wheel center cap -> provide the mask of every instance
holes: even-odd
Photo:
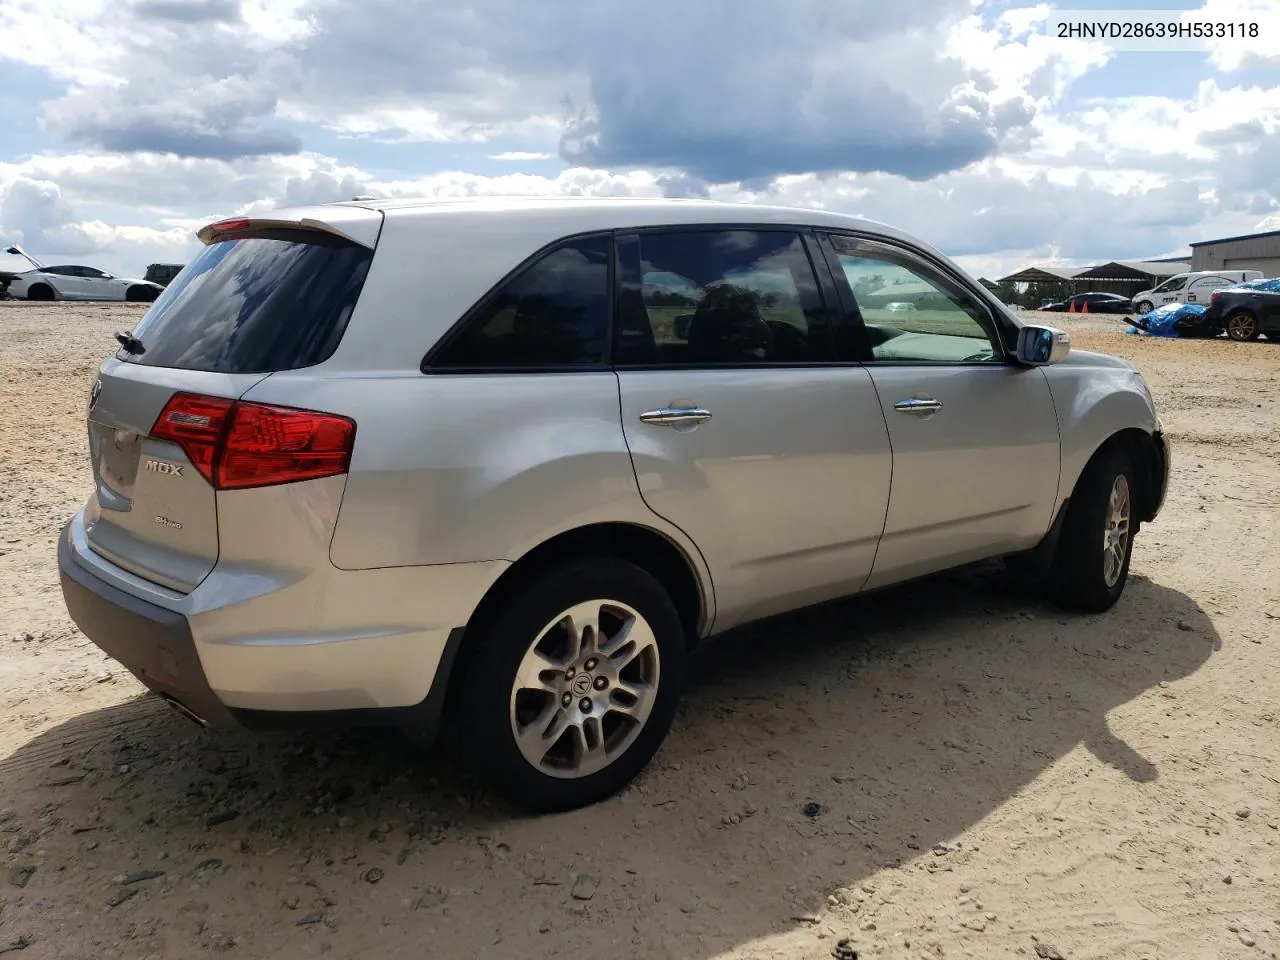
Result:
[[[589,674],[583,673],[577,673],[571,682],[571,689],[575,696],[584,696],[590,692],[592,688],[592,678]]]

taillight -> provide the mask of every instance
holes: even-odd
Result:
[[[1211,294],[1211,303],[1218,303],[1222,299],[1223,295],[1221,291],[1216,291]]]
[[[153,426],[150,435],[156,439],[173,442],[181,447],[197,471],[213,485],[214,469],[218,445],[235,405],[233,401],[179,393],[171,398]]]
[[[331,414],[177,393],[171,398],[152,428],[151,437],[179,444],[197,470],[217,489],[239,489],[282,484],[343,474],[348,472],[356,425],[349,419]]]

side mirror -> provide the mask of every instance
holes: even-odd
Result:
[[[1029,365],[1046,365],[1059,363],[1066,359],[1070,351],[1070,338],[1067,332],[1052,327],[1028,325],[1020,329],[1016,349],[1017,361]]]

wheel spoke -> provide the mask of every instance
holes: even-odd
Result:
[[[579,658],[597,649],[599,629],[600,602],[590,602],[577,605],[565,612],[560,622],[564,623],[569,633],[571,659]]]
[[[535,647],[527,652],[518,669],[515,683],[516,689],[540,691],[558,695],[560,688],[556,679],[564,673],[565,665],[544,654]]]
[[[518,745],[523,755],[536,765],[540,764],[547,754],[556,744],[570,725],[566,713],[555,704],[551,704],[531,723],[517,731]]]
[[[646,685],[620,682],[609,702],[609,710],[641,723],[647,716],[651,707],[652,688]],[[627,702],[620,702],[617,696],[620,692],[628,698]]]
[[[585,717],[582,724],[574,727],[575,747],[575,771],[578,776],[587,776],[607,766],[609,759],[605,746],[603,725],[601,717]]]

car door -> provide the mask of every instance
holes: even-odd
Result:
[[[65,266],[59,265],[46,268],[42,270],[60,298],[74,300],[83,298],[83,293],[81,289],[81,280],[75,272],[77,268],[73,266]]]
[[[84,266],[76,268],[80,271],[80,282],[85,299],[102,300],[117,300],[122,298],[122,294],[117,288],[121,285],[109,275],[98,269]]]
[[[885,527],[867,589],[1035,545],[1050,528],[1060,475],[1060,440],[1056,413],[1044,371],[1010,362],[1010,351],[991,311],[967,279],[922,252],[905,245],[833,233],[821,243],[840,293],[865,335],[862,358],[874,384],[888,428],[893,452],[893,479]],[[905,290],[911,290],[918,309],[910,313],[886,311],[887,302],[901,299]]]
[[[858,591],[870,573],[884,523],[891,473],[889,436],[870,375],[861,365],[836,362],[829,305],[823,300],[802,231],[782,228],[660,229],[621,234],[617,243],[620,284],[613,350],[620,391],[623,428],[643,498],[651,510],[685,532],[703,554],[714,581],[718,629]]]
[[[1209,305],[1213,291],[1229,286],[1232,282],[1229,278],[1220,276],[1198,278],[1188,285],[1185,297],[1185,301],[1190,304],[1196,304]]]
[[[1155,298],[1157,306],[1165,304],[1182,302],[1183,294],[1189,278],[1182,277],[1172,279],[1157,289]]]
[[[1272,280],[1264,284],[1260,284],[1250,292],[1249,297],[1250,302],[1255,305],[1262,331],[1268,335],[1270,339],[1275,339],[1276,333],[1280,331],[1280,280]]]

